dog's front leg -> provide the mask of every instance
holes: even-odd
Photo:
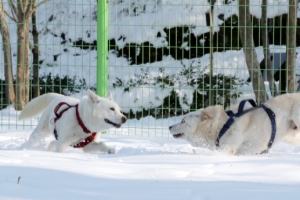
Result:
[[[222,154],[224,155],[231,156],[231,155],[235,155],[236,151],[234,147],[227,145],[225,146],[223,146],[223,147],[219,149]]]
[[[51,141],[51,142],[48,147],[47,149],[48,151],[52,151],[52,153],[55,149],[56,146],[56,142],[58,141],[55,140]]]
[[[56,146],[55,150],[57,151],[55,152],[63,152],[75,141],[71,141],[66,138],[60,138],[56,141],[55,142]]]
[[[238,152],[237,151],[243,142],[243,137],[241,137],[242,133],[240,131],[234,130],[232,131],[227,133],[220,139],[220,143],[219,150],[222,154],[229,155],[234,155]]]
[[[115,153],[115,149],[110,147],[103,142],[95,143],[97,142],[92,142],[90,143],[83,148],[83,151],[87,153],[101,153],[106,152],[110,154],[114,154]]]

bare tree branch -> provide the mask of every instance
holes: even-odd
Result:
[[[13,1],[11,0],[8,1],[9,3],[10,8],[14,11],[11,13],[15,13],[13,14],[18,15],[18,13]]]
[[[30,0],[30,3],[29,0],[26,0],[26,3],[24,9],[25,16],[27,16],[27,15],[30,11],[32,7],[32,0]]]
[[[13,10],[11,6],[10,9],[13,17],[17,20],[16,15]]]
[[[26,10],[28,4],[28,0],[17,0],[20,2],[18,2],[20,5],[22,9],[23,14],[25,14],[25,10]]]
[[[14,16],[11,16],[7,11],[3,10],[6,15],[7,16],[12,20],[17,23],[17,21]]]
[[[23,2],[23,0],[17,0],[17,4],[16,2],[17,6],[17,10],[23,13],[24,13]]]
[[[43,0],[43,1],[39,3],[35,6],[34,6],[30,12],[30,13],[27,14],[25,19],[28,20],[33,13],[42,5],[48,2],[49,1],[51,0]]]

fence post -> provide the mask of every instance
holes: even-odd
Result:
[[[108,45],[108,4],[106,0],[99,0],[97,6],[97,94],[100,96],[105,97],[107,93],[108,81],[108,63],[107,59]]]

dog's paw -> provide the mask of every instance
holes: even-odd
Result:
[[[113,148],[109,148],[108,153],[109,154],[115,154],[116,152],[117,151]]]
[[[230,148],[228,154],[230,155],[234,155],[235,153],[235,149],[234,148]]]

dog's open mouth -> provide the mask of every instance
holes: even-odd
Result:
[[[182,133],[178,133],[180,134],[174,134],[173,137],[175,138],[179,138],[183,136],[185,134]]]
[[[105,122],[112,125],[117,128],[120,128],[121,126],[121,124],[117,124],[107,119],[104,119]]]

